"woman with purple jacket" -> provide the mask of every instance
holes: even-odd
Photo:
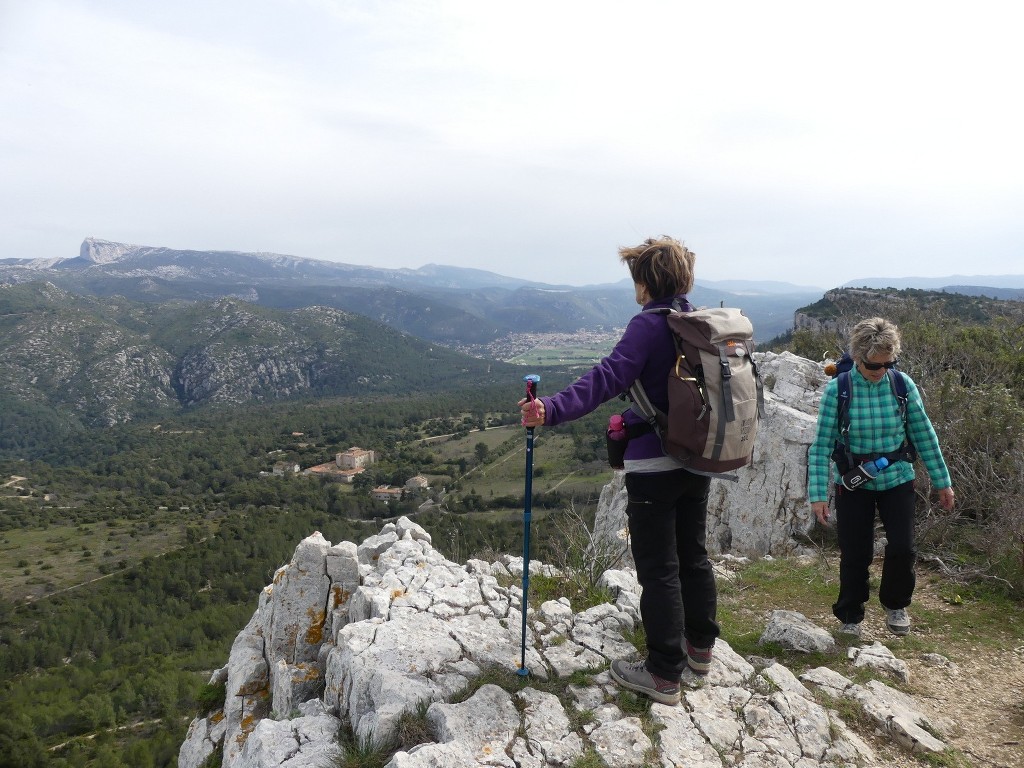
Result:
[[[659,436],[649,429],[641,417],[628,409],[624,416],[630,436],[624,459],[628,519],[631,549],[642,591],[640,609],[646,635],[647,659],[632,663],[622,658],[611,663],[610,675],[621,686],[644,694],[661,703],[674,704],[680,701],[680,677],[687,666],[696,674],[708,674],[713,646],[720,630],[716,621],[717,595],[713,571],[706,552],[706,520],[710,478],[687,471],[678,461],[664,454]],[[612,352],[584,376],[554,396],[519,401],[525,426],[557,425],[580,418],[623,393],[639,378],[652,403],[665,412],[668,408],[667,375],[676,360],[676,347],[664,314],[641,312],[633,317]],[[694,309],[685,298],[693,286],[694,253],[673,238],[665,236],[619,250],[620,259],[629,267],[635,286],[636,300],[645,310],[670,306],[677,299],[686,311]]]

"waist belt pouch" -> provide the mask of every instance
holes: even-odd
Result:
[[[849,472],[852,468],[845,450],[841,444],[836,444],[836,445],[830,457],[837,467],[841,476]]]
[[[606,442],[608,461],[610,466],[614,469],[624,469],[624,456],[628,443],[628,437],[624,437],[619,439],[614,439],[606,433]]]

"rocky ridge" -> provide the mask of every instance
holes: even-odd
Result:
[[[0,285],[48,281],[80,295],[119,296],[146,302],[211,300],[231,296],[274,307],[331,306],[374,318],[407,333],[456,348],[484,346],[512,332],[567,332],[622,327],[636,311],[631,288],[620,282],[580,287],[539,283],[476,269],[433,264],[416,269],[392,269],[260,252],[202,251],[119,243],[88,237],[82,242],[78,256],[52,259],[0,259]],[[793,310],[821,296],[818,289],[778,284],[766,291],[748,282],[740,293],[732,293],[726,285],[699,282],[690,298],[697,304],[741,306],[752,319],[760,338],[767,339],[786,331]]]
[[[213,674],[210,682],[225,684],[224,707],[193,720],[179,755],[179,768],[199,768],[215,752],[222,751],[225,768],[321,768],[343,752],[338,733],[349,728],[356,743],[388,743],[403,713],[423,712],[432,740],[393,754],[390,767],[488,765],[527,768],[569,764],[591,752],[609,766],[684,765],[700,768],[798,768],[881,765],[874,749],[845,722],[836,705],[845,701],[882,734],[909,751],[942,751],[953,723],[925,714],[912,697],[876,679],[862,685],[825,666],[796,677],[786,666],[766,658],[743,658],[720,638],[710,674],[704,679],[685,672],[680,706],[651,705],[648,723],[623,710],[619,691],[606,672],[611,659],[638,654],[624,636],[639,622],[639,589],[632,570],[610,570],[601,579],[613,600],[576,613],[567,599],[549,601],[527,611],[526,664],[530,676],[517,691],[487,683],[473,690],[473,680],[492,669],[515,672],[521,663],[521,559],[506,556],[492,563],[472,560],[461,566],[442,557],[422,528],[403,517],[358,545],[347,541],[332,545],[317,532],[303,540],[261,595],[258,608],[233,645],[227,665]],[[828,633],[797,614],[775,612],[764,638],[804,651],[833,641]],[[877,655],[883,675],[892,661],[875,647],[854,650],[865,665]],[[540,681],[566,681],[559,696],[541,689]],[[550,567],[531,562],[531,573],[553,573]],[[730,577],[719,565],[719,578]]]
[[[475,383],[498,380],[505,368],[502,364],[475,360],[403,334],[365,318],[332,307],[312,306],[290,310],[270,309],[227,297],[211,303],[141,304],[120,299],[100,299],[78,296],[49,283],[13,286],[0,284],[0,315],[5,323],[0,339],[0,389],[21,403],[67,411],[91,426],[109,426],[160,413],[169,413],[207,404],[238,405],[312,395],[342,396],[426,391],[421,370],[432,367],[451,371],[452,379]]]

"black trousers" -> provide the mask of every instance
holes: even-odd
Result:
[[[685,638],[695,647],[708,648],[721,632],[716,622],[717,594],[713,570],[706,553],[706,523],[710,478],[693,474],[681,469],[662,473],[627,473],[625,478],[628,495],[627,512],[632,553],[642,591],[640,603],[641,618],[645,630],[648,654],[646,665],[650,672],[667,680],[678,681],[686,664]]]
[[[838,486],[836,494],[837,532],[840,551],[840,589],[837,602],[833,606],[833,613],[842,623],[860,623],[864,617],[864,607],[869,598],[869,567],[874,557],[874,526],[876,509],[885,531],[887,542],[882,567],[879,600],[884,607],[891,609],[905,608],[910,605],[916,582],[915,572],[916,552],[914,537],[915,492],[913,480],[886,491],[872,491],[861,489],[852,492]]]

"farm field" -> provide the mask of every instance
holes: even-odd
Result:
[[[588,333],[583,339],[576,336],[552,335],[538,339],[536,345],[524,351],[507,361],[515,364],[542,367],[560,367],[589,366],[598,362],[611,351],[622,333],[617,332],[604,334]]]
[[[7,600],[32,599],[86,583],[124,569],[148,556],[158,556],[183,544],[185,539],[184,527],[175,514],[157,513],[147,522],[116,520],[83,524],[5,530],[0,537],[0,598]]]
[[[473,493],[485,498],[522,495],[525,481],[525,430],[518,426],[506,426],[453,438],[447,438],[429,443],[429,449],[441,462],[457,460],[461,457],[475,457],[478,443],[487,446],[487,457],[483,462],[469,468],[459,480],[463,492]],[[570,496],[579,504],[595,503],[603,487],[611,480],[612,470],[603,462],[579,463],[573,456],[573,439],[568,435],[539,428],[535,431],[533,477],[533,490],[536,495],[554,491]]]

